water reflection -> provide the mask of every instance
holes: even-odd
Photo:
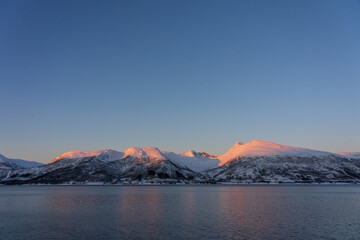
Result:
[[[138,234],[152,236],[157,239],[159,235],[159,228],[161,227],[159,223],[161,218],[162,213],[163,199],[161,193],[161,189],[158,187],[151,187],[143,189],[140,192],[138,188],[125,187],[126,194],[121,194],[117,196],[119,199],[118,212],[118,216],[116,220],[120,236],[125,237],[130,237],[140,235]]]
[[[0,187],[0,239],[7,239],[197,239],[330,239],[357,239],[360,231],[360,187],[356,186],[242,186],[45,186],[18,186],[14,187]]]

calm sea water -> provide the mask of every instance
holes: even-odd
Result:
[[[283,185],[217,186],[209,186],[0,186],[0,239],[78,239],[234,239],[360,239],[360,186],[354,185],[331,186],[293,185],[287,186]]]

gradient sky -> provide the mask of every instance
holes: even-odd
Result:
[[[310,1],[208,1],[88,1],[36,1],[0,0],[0,153],[8,157],[19,158],[48,162],[60,154],[72,150],[97,150],[107,148],[121,151],[134,146],[140,147],[155,146],[163,150],[182,152],[192,149],[217,154],[225,152],[237,141],[265,140],[283,144],[329,151],[360,151],[360,1]]]

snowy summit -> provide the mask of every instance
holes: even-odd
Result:
[[[309,149],[293,147],[264,141],[255,140],[245,144],[241,142],[236,143],[229,151],[219,156],[218,158],[220,161],[220,166],[224,165],[229,162],[233,160],[246,157],[273,156],[296,156],[307,157],[327,155],[333,155],[329,152],[318,151]]]
[[[218,167],[219,161],[215,156],[205,153],[204,152],[200,153],[194,151],[190,151],[185,153],[179,154],[171,152],[162,151],[155,147],[149,147],[141,148],[133,147],[121,152],[115,151],[110,149],[94,151],[71,151],[63,154],[53,160],[52,163],[58,162],[64,160],[80,160],[84,158],[92,157],[96,157],[105,162],[109,162],[118,160],[129,159],[139,159],[144,160],[155,163],[156,162],[168,160],[172,162],[178,166],[188,168],[195,172],[204,171],[213,168]]]
[[[56,158],[49,164],[37,167],[23,169],[14,163],[22,160],[7,159],[0,154],[0,184],[29,184],[40,183],[45,184],[82,183],[105,183],[109,184],[148,183],[221,183],[225,182],[238,183],[282,183],[342,182],[349,183],[360,182],[360,162],[357,153],[345,153],[339,154],[289,146],[263,141],[256,140],[245,144],[241,142],[236,143],[229,151],[218,157],[202,152],[190,151],[183,153],[178,153],[162,151],[155,147],[137,148],[133,147],[121,152],[109,149],[94,151],[70,151]],[[9,162],[13,163],[10,167]]]

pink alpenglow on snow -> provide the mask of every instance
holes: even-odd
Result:
[[[128,157],[144,159],[159,160],[165,160],[165,157],[163,156],[161,151],[155,147],[137,148],[133,147],[124,151],[124,155],[123,158],[127,158]]]
[[[244,157],[272,156],[299,156],[306,157],[328,155],[333,155],[333,153],[313,150],[309,149],[293,147],[264,141],[255,140],[245,144],[241,142],[236,143],[229,151],[221,155],[217,158],[220,160],[220,166],[222,166],[232,161],[232,160]]]
[[[194,151],[190,151],[185,153],[179,154],[171,152],[162,151],[155,147],[151,147],[139,148],[133,147],[128,149],[123,152],[118,152],[110,149],[94,151],[71,151],[63,154],[52,161],[54,163],[66,159],[77,161],[87,157],[98,157],[101,161],[108,162],[117,160],[121,160],[127,158],[140,159],[152,162],[162,161],[169,160],[179,167],[188,168],[191,170],[196,172],[208,170],[219,166],[219,160],[215,156],[205,153],[199,153]]]
[[[124,153],[123,152],[119,152],[109,149],[104,149],[106,150],[88,151],[70,151],[65,153],[54,159],[51,163],[57,162],[64,159],[78,159],[88,157],[93,157],[97,156],[104,155],[106,156],[108,161],[112,161],[117,159],[121,159],[124,155]]]

